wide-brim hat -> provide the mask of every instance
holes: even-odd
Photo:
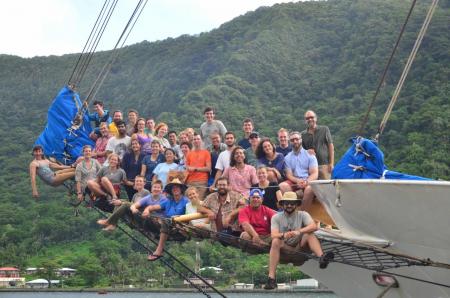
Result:
[[[166,192],[172,195],[172,189],[175,185],[180,187],[183,194],[186,191],[187,187],[186,185],[181,182],[178,178],[174,178],[171,182],[166,185],[164,189],[165,191]]]
[[[284,201],[295,202],[300,203],[301,201],[301,199],[298,199],[297,193],[289,191],[284,193],[282,198],[278,201],[281,203]]]

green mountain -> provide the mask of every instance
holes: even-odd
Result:
[[[152,116],[177,130],[187,127],[199,128],[202,118],[202,109],[208,105],[215,106],[219,118],[232,130],[240,132],[242,118],[253,117],[258,131],[273,138],[280,127],[303,130],[302,116],[307,109],[316,110],[321,124],[329,125],[334,138],[338,158],[348,147],[347,139],[357,133],[361,119],[366,111],[410,5],[409,1],[359,1],[341,0],[282,4],[271,7],[263,7],[231,21],[210,32],[150,43],[144,42],[121,49],[119,57],[98,95],[111,110],[136,108],[144,116]],[[61,203],[65,192],[39,185],[42,195],[41,202],[36,203],[31,199],[28,172],[30,148],[45,124],[47,108],[61,87],[67,82],[78,55],[39,57],[24,59],[14,56],[0,55],[0,139],[4,142],[0,148],[0,187],[3,195],[0,201],[0,265],[13,264],[22,266],[37,265],[50,256],[57,256],[57,264],[80,268],[87,274],[96,270],[101,273],[94,283],[103,284],[110,280],[137,276],[150,267],[155,272],[162,272],[158,265],[140,264],[130,260],[138,258],[124,236],[96,233],[95,213],[81,209],[82,216],[74,217],[72,209]],[[449,180],[450,176],[450,139],[449,68],[450,62],[448,25],[450,1],[441,1],[380,142],[389,168],[413,174]],[[429,7],[417,4],[380,95],[370,116],[365,135],[369,137],[374,135]],[[84,96],[110,53],[102,52],[96,54],[80,87],[80,95]],[[237,275],[246,268],[232,261],[241,253],[225,249],[228,265]],[[216,266],[221,250],[208,245],[205,265]],[[193,262],[192,246],[173,247],[189,262]],[[257,269],[265,260],[251,259]],[[140,270],[123,269],[131,264]]]

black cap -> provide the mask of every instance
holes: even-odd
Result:
[[[259,137],[259,133],[255,131],[254,131],[250,133],[249,138],[256,138],[254,137],[258,138]]]

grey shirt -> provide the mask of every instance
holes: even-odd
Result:
[[[140,192],[136,192],[133,196],[131,202],[131,203],[135,203],[139,201],[142,198],[148,195],[150,195],[150,192],[146,189],[141,190]]]
[[[316,157],[318,161],[318,165],[325,165],[329,164],[329,156],[328,145],[333,143],[330,131],[327,126],[317,125],[315,130],[313,134],[308,132],[307,130],[302,131],[301,135],[302,137],[302,145],[305,150],[311,149],[315,149]]]
[[[200,134],[202,137],[204,143],[204,147],[207,148],[211,143],[210,137],[212,133],[219,133],[223,141],[226,131],[227,133],[227,130],[223,123],[219,120],[213,120],[211,123],[205,122],[200,126]]]
[[[108,166],[103,166],[98,173],[98,177],[105,177],[109,179],[112,184],[120,184],[123,180],[127,178],[124,170],[120,168],[115,170],[116,171],[111,171],[111,168]]]
[[[291,231],[302,228],[312,223],[314,221],[308,212],[302,211],[294,211],[290,216],[285,212],[278,213],[272,217],[271,222],[271,230],[276,229],[281,233],[283,233]],[[285,241],[288,245],[296,245],[301,238],[301,234],[299,237],[294,237],[290,238]]]

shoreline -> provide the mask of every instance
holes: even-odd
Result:
[[[0,293],[5,292],[77,292],[91,292],[96,293],[100,292],[123,293],[128,292],[133,293],[192,293],[199,292],[194,288],[125,288],[106,288],[49,288],[40,289],[34,288],[0,288]],[[333,293],[333,291],[326,289],[287,289],[265,290],[261,288],[256,289],[218,289],[224,293],[291,293]],[[209,289],[203,289],[210,294],[215,292]]]

